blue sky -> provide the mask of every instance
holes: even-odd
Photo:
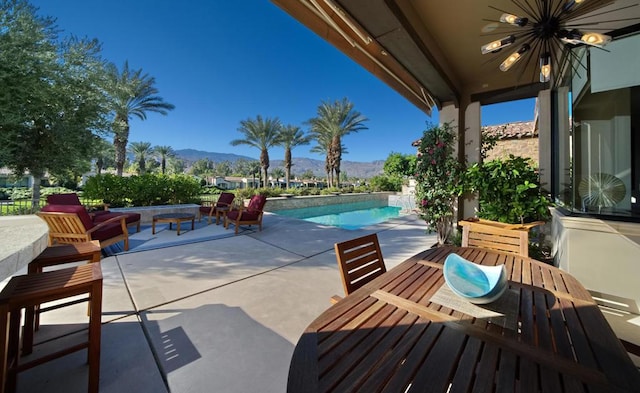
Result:
[[[438,123],[437,110],[430,118],[389,87],[267,0],[222,1],[218,0],[192,0],[181,2],[165,0],[30,0],[39,10],[39,15],[55,17],[63,35],[96,38],[102,43],[103,57],[120,67],[127,59],[132,69],[141,69],[155,78],[161,97],[177,107],[166,116],[150,113],[145,121],[132,120],[129,140],[149,142],[153,145],[169,145],[176,150],[190,148],[204,151],[233,153],[258,158],[259,150],[244,146],[231,146],[229,142],[242,136],[237,130],[241,120],[258,116],[277,117],[284,123],[305,127],[304,122],[315,116],[320,101],[333,101],[347,97],[361,114],[368,118],[367,129],[343,138],[348,152],[342,159],[350,161],[384,160],[390,152],[415,153],[411,143],[422,135],[427,123]],[[489,125],[533,119],[533,99],[518,102],[482,107],[482,125]],[[309,152],[311,145],[294,148],[293,156],[323,159],[320,155]],[[269,150],[271,160],[284,158],[282,148],[273,148]]]

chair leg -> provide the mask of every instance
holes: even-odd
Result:
[[[25,322],[23,332],[23,338],[22,351],[23,355],[27,355],[32,353],[34,333],[39,327],[39,319],[38,321],[38,325],[35,324],[35,316],[38,311],[39,306],[31,306],[25,308]]]
[[[89,392],[94,393],[98,393],[99,389],[100,361],[101,335],[102,298],[102,282],[98,283],[94,283],[90,297],[91,311],[89,326],[89,339],[88,356],[87,360],[89,365]]]
[[[8,355],[10,342],[9,338],[10,332],[10,327],[9,314],[8,307],[2,306],[0,309],[1,316],[0,314],[0,392],[4,392],[5,384],[7,380],[7,375],[8,363],[10,359]]]

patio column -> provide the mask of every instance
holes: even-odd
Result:
[[[444,103],[439,113],[439,124],[449,123],[454,127],[458,129],[459,143],[458,143],[459,157],[462,161],[466,158],[468,164],[472,164],[480,161],[481,133],[481,115],[479,102],[464,102],[457,108],[454,103]],[[461,202],[458,214],[458,218],[465,218],[475,216],[478,208],[478,202],[476,197],[469,199],[465,199]]]
[[[541,90],[538,95],[536,111],[536,118],[538,130],[538,153],[539,165],[540,181],[544,189],[551,190],[552,178],[552,160],[551,156],[552,152],[551,124],[552,120],[551,95],[551,90]]]
[[[464,157],[468,166],[480,162],[481,158],[481,111],[480,103],[476,101],[467,103],[464,112],[464,133],[464,137],[462,146]],[[462,218],[475,217],[479,207],[479,205],[477,197],[473,196],[472,198],[463,200],[462,213]]]

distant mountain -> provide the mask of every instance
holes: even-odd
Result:
[[[249,160],[256,160],[250,157],[229,153],[220,153],[203,151],[192,149],[182,149],[180,150],[175,150],[174,152],[176,156],[182,159],[188,163],[191,163],[201,159],[209,159],[214,162],[220,162],[225,161],[234,162],[240,159]]]
[[[186,162],[187,166],[200,159],[209,159],[214,162],[228,161],[232,163],[240,159],[251,160],[256,160],[250,157],[228,153],[223,153],[209,152],[192,149],[175,150],[176,156]],[[350,177],[369,178],[383,173],[384,160],[376,160],[378,161],[365,162],[342,161],[341,169],[343,173]],[[299,158],[293,157],[292,173],[297,174],[301,174],[309,170],[313,172],[315,176],[322,177],[325,175],[324,160],[320,160],[307,158]],[[283,160],[271,160],[270,169],[283,167]]]

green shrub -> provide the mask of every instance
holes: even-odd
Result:
[[[190,176],[181,174],[177,175],[147,174],[141,176],[121,177],[109,174],[93,176],[87,180],[84,190],[84,197],[101,200],[113,207],[134,206],[145,206],[187,203],[196,203],[200,200],[199,196],[203,191],[198,181]]]
[[[479,209],[478,216],[486,219],[508,223],[521,223],[539,220],[548,220],[550,216],[549,208],[551,203],[549,199],[545,196],[539,184],[539,175],[531,163],[529,158],[511,156],[506,160],[497,159],[480,164],[475,164],[466,171],[466,179],[469,190],[478,193],[479,199]]]

